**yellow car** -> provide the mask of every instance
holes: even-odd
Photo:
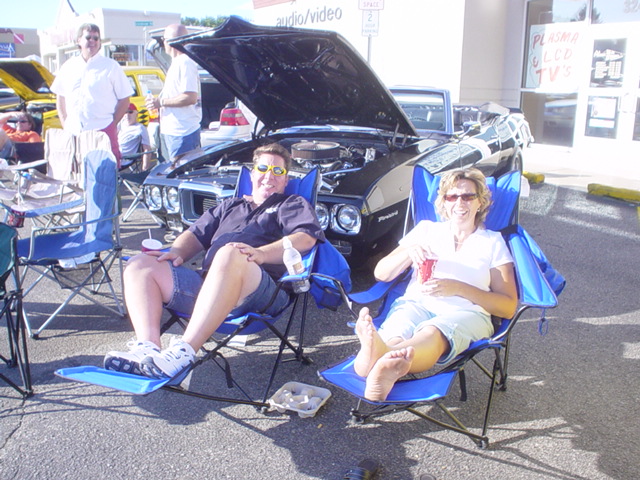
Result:
[[[0,59],[0,81],[15,92],[17,97],[14,102],[3,103],[0,107],[0,113],[19,110],[25,110],[33,116],[40,125],[43,137],[48,128],[62,128],[56,109],[56,95],[50,91],[50,87],[55,77],[48,69],[36,61],[23,59]],[[123,69],[130,82],[135,93],[129,99],[138,107],[139,121],[145,125],[156,119],[150,118],[145,106],[145,98],[149,90],[155,97],[159,94],[164,84],[165,74],[160,68],[144,66],[128,66]]]
[[[141,66],[125,66],[123,70],[131,83],[134,93],[130,98],[131,103],[134,103],[138,109],[138,119],[142,124],[147,125],[149,121],[157,121],[157,116],[153,117],[149,115],[145,105],[145,99],[148,92],[155,96],[159,94],[162,89],[165,78],[164,72],[159,67]]]
[[[56,97],[49,88],[54,78],[53,74],[45,67],[36,61],[23,59],[0,59],[0,80],[9,88],[13,90],[17,97],[16,103],[4,104],[0,109],[1,113],[19,110],[25,110],[33,116],[40,125],[43,135],[47,128],[60,128],[61,124],[56,109]]]

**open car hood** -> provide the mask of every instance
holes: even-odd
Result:
[[[270,130],[307,125],[343,125],[374,128],[404,134],[417,135],[414,128],[391,94],[356,50],[336,32],[293,28],[256,26],[232,15],[220,28],[171,40],[170,45],[187,54],[233,92]]]
[[[55,100],[55,94],[52,93],[49,88],[53,82],[54,76],[46,67],[34,60],[16,59],[0,59],[0,79],[22,99],[26,101],[49,99]]]

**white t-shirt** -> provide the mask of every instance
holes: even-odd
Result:
[[[196,104],[185,107],[161,107],[160,112],[160,133],[175,136],[184,136],[190,134],[199,129],[202,116],[200,82],[197,64],[186,55],[182,54],[173,58],[165,79],[164,86],[158,98],[171,98],[186,92],[197,92],[198,98]]]
[[[65,98],[66,111],[67,115],[64,125],[66,130],[76,135],[83,131],[104,129],[113,122],[113,118],[118,100],[131,96],[134,92],[129,81],[120,66],[117,62],[98,53],[92,57],[87,62],[79,55],[68,59],[61,67],[51,87],[51,91]]]
[[[500,233],[482,228],[478,228],[475,232],[466,239],[459,250],[455,251],[455,241],[448,222],[434,222],[425,220],[418,223],[399,243],[405,247],[416,245],[428,247],[438,258],[433,274],[433,278],[445,278],[456,279],[486,291],[490,291],[490,269],[513,262],[512,257]],[[418,279],[417,270],[413,270],[410,282],[404,296],[422,302],[428,310],[436,314],[440,314],[460,310],[473,310],[488,313],[485,309],[460,296],[446,297],[432,297],[423,293]]]
[[[148,132],[145,126],[139,123],[136,123],[132,125],[127,122],[126,118],[123,118],[119,125],[118,137],[118,141],[122,155],[131,155],[139,152],[139,145],[145,145],[150,146],[150,142]]]

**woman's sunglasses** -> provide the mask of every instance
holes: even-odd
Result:
[[[86,35],[85,38],[88,41],[92,40],[95,41],[99,41],[100,39],[101,38],[97,35]]]
[[[266,174],[268,171],[272,171],[274,176],[282,176],[287,174],[286,168],[278,166],[263,164],[258,164],[254,166],[254,170],[255,170],[262,174]]]
[[[464,193],[462,194],[456,194],[444,195],[444,199],[449,202],[454,202],[458,200],[458,199],[462,199],[464,202],[468,202],[473,200],[477,198],[478,197],[478,193]]]

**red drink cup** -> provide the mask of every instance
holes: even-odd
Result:
[[[428,258],[420,264],[419,268],[418,277],[419,281],[423,284],[432,278],[437,262],[437,258]]]
[[[155,239],[144,239],[142,242],[141,248],[142,252],[155,251],[161,250],[162,248],[162,243],[159,241]]]

